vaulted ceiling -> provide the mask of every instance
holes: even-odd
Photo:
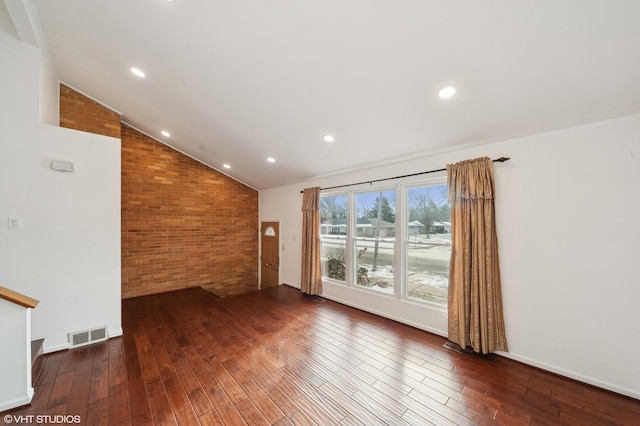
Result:
[[[437,1],[433,0],[233,0],[35,0],[59,79],[122,113],[124,122],[259,190],[405,158],[527,135],[640,112],[640,2],[636,0]],[[440,88],[453,85],[458,93],[447,101],[438,97]],[[133,76],[130,67],[138,67],[147,77]],[[331,144],[322,139],[328,133],[336,138]]]

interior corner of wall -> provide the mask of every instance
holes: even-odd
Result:
[[[123,331],[122,327],[119,327],[115,329],[112,329],[110,326],[109,329],[109,335],[108,333],[109,339],[122,336],[123,335]]]
[[[19,38],[23,42],[35,47],[39,47],[38,32],[42,33],[36,7],[31,0],[4,0],[5,5],[12,21]],[[37,25],[34,25],[34,20],[36,20]]]
[[[43,348],[43,354],[46,354],[60,351],[67,350],[70,348],[70,343],[67,342],[67,343],[50,346],[45,345]],[[46,344],[46,340],[45,338],[45,342]]]
[[[295,284],[287,282],[288,281],[283,281],[282,284],[291,287],[298,289],[300,289],[301,288],[299,284]]]

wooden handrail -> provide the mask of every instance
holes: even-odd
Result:
[[[14,291],[4,287],[0,286],[0,298],[4,299],[8,301],[22,306],[26,308],[35,308],[39,303],[39,301],[30,297]]]

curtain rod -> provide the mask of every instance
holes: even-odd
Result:
[[[364,184],[370,184],[378,182],[397,179],[427,174],[444,171],[448,170],[445,168],[441,168],[443,169],[438,169],[421,172],[410,174],[392,177],[354,183],[334,186],[319,189],[322,190],[335,189],[340,188],[359,185]],[[508,157],[501,157],[491,161],[496,162],[502,163],[511,159]],[[301,194],[305,191],[300,191]]]

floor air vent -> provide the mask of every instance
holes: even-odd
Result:
[[[102,341],[107,340],[107,326],[102,327],[69,333],[69,340],[71,344],[70,348],[73,348],[85,345]]]
[[[457,344],[449,341],[448,341],[443,344],[444,347],[465,354],[471,354],[474,352],[473,351],[469,349],[463,348]]]
[[[315,302],[321,303],[325,302],[325,299],[323,297],[316,295],[312,295],[308,297]]]

